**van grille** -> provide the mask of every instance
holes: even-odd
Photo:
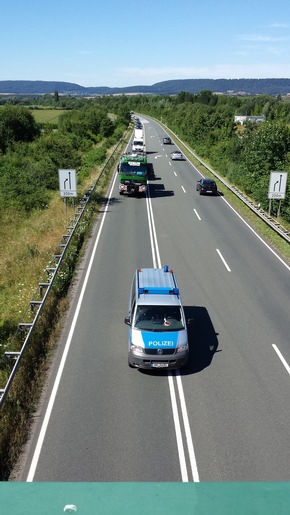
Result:
[[[147,355],[154,355],[154,356],[158,355],[157,350],[158,349],[145,349],[146,356]],[[175,354],[175,349],[163,349],[163,351],[162,356],[167,355],[171,355]]]

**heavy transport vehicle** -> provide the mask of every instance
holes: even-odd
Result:
[[[145,152],[145,143],[144,130],[142,129],[136,128],[134,132],[134,135],[132,145],[132,152]]]
[[[147,161],[147,157],[145,153],[125,153],[122,157],[120,162],[118,166],[119,180],[119,191],[120,195],[126,194],[131,195],[145,195],[147,190],[147,180],[148,176]]]

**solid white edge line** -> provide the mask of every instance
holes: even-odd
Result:
[[[172,409],[175,432],[176,436],[179,461],[181,473],[182,482],[188,482],[188,475],[183,443],[179,417],[174,386],[174,382],[172,372],[168,370],[168,380],[171,403]],[[155,226],[153,211],[150,196],[149,198],[149,194],[147,198],[148,202],[147,206],[148,210],[148,216],[149,224],[153,229],[154,242],[151,238],[151,245],[155,246],[156,255],[157,257],[158,267],[161,267],[161,262]],[[153,254],[153,248],[152,251]]]
[[[62,357],[55,380],[45,415],[41,428],[31,464],[30,467],[26,482],[31,482],[33,481],[40,454],[52,411],[63,371],[73,335],[86,288],[88,281],[94,258],[104,223],[117,176],[116,174],[110,191],[109,198],[106,204],[104,213],[94,246],[92,254],[81,291],[69,334],[67,339]]]
[[[188,416],[185,399],[183,387],[179,369],[177,370],[176,375],[177,382],[182,413],[187,443],[188,448],[192,474],[194,482],[199,482],[199,477],[196,460],[192,439],[191,431]]]
[[[274,349],[278,356],[285,368],[289,375],[290,375],[290,367],[280,351],[276,345],[277,344],[272,344],[273,349]]]
[[[217,252],[223,263],[228,271],[231,272],[231,269],[230,268],[223,257],[220,251],[218,250],[220,249],[216,249]]]
[[[168,370],[168,380],[173,416],[178,451],[182,482],[189,482],[183,442],[177,405],[172,372]],[[197,468],[189,423],[181,379],[179,374],[177,381],[182,412],[188,450],[192,474],[194,482],[199,482],[199,478]],[[148,194],[148,204],[150,211],[150,218],[148,214],[149,225],[153,225],[154,241],[157,256],[158,266],[161,267],[161,260],[159,250],[152,206],[150,198]],[[153,243],[151,239],[151,244]]]
[[[177,443],[179,458],[181,472],[182,482],[188,482],[188,476],[185,458],[184,449],[178,413],[176,398],[174,387],[172,372],[170,370],[168,373],[168,379],[170,395],[172,407],[173,416],[175,429]]]
[[[231,205],[224,197],[220,197],[240,219],[251,231],[264,245],[290,272],[290,267],[263,239],[243,218]]]
[[[153,237],[156,255],[157,267],[161,268],[162,267],[160,257],[158,243],[156,232],[155,224],[152,207],[151,200],[150,196],[148,194],[148,203],[150,215],[150,220],[152,225]],[[156,266],[156,264],[153,265]]]
[[[151,245],[152,258],[153,266],[156,267],[156,263],[155,248],[154,244],[152,228],[152,224],[150,216],[150,200],[148,194],[146,197],[147,211],[147,213],[149,229],[149,233]]]
[[[266,242],[253,228],[250,224],[246,222],[246,221],[230,203],[226,200],[224,196],[220,196],[220,197],[228,206],[240,219],[247,227],[273,255],[290,271],[290,267]],[[203,177],[205,176],[195,167],[193,163],[189,160],[190,165]]]

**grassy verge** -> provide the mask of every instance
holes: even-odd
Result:
[[[67,294],[77,265],[85,247],[92,225],[95,221],[117,163],[118,153],[106,168],[100,179],[80,225],[70,245],[60,272],[39,318],[34,332],[0,414],[0,480],[8,480],[28,434],[30,421],[40,396],[42,386],[45,380],[48,364],[48,359],[52,354],[57,342],[58,329],[68,304]],[[63,201],[58,194],[53,194],[47,210],[33,213],[29,218],[25,219],[16,213],[8,212],[2,215],[1,231],[2,247],[0,269],[0,295],[2,334],[0,377],[0,388],[5,385],[12,367],[3,356],[4,351],[8,345],[21,348],[23,342],[16,340],[12,342],[12,335],[27,308],[35,290],[59,243],[74,212],[73,206],[69,205],[64,209]],[[103,165],[93,169],[83,182],[81,188],[84,193],[96,180]],[[108,155],[113,150],[109,148]]]
[[[230,190],[221,182],[204,166],[196,159],[192,155],[180,141],[178,141],[178,145],[184,154],[204,176],[212,178],[216,181],[219,191],[223,193],[226,199],[231,205],[256,231],[286,262],[290,264],[290,244],[285,240],[270,227],[260,218]],[[288,230],[290,230],[290,224],[288,224],[283,220],[279,220],[282,225]],[[219,176],[223,178],[228,182],[228,178],[224,177],[220,170],[216,170]],[[166,127],[166,130],[174,140],[175,135]],[[189,147],[191,146],[184,142],[184,143]],[[208,165],[212,168],[209,162]]]

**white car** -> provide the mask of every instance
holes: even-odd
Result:
[[[183,154],[179,151],[173,151],[171,154],[171,159],[174,160],[182,160],[184,159]]]

